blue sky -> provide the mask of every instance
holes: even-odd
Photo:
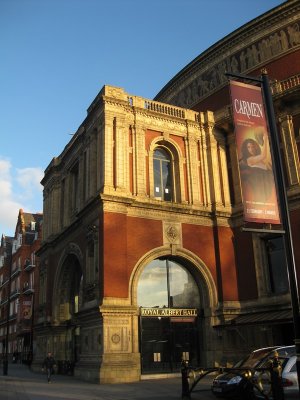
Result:
[[[94,98],[105,84],[122,87],[130,94],[152,99],[166,83],[188,63],[217,41],[254,18],[283,2],[275,0],[73,0],[0,0],[0,195],[0,234],[14,235],[19,207],[28,212],[42,212],[42,187],[39,182],[43,176],[43,172],[53,157],[59,155],[86,115],[86,110]]]

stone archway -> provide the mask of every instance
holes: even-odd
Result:
[[[141,273],[142,273],[146,265],[157,258],[166,257],[170,256],[173,259],[183,263],[193,274],[198,284],[201,295],[201,303],[205,309],[216,309],[218,300],[216,285],[210,270],[200,258],[188,250],[182,248],[178,248],[171,255],[169,247],[161,247],[151,251],[143,256],[137,263],[132,274],[130,282],[131,304],[137,307],[137,287]]]
[[[140,321],[139,326],[144,332],[148,330],[148,336],[143,335],[149,343],[157,341],[158,344],[161,340],[162,332],[170,331],[170,335],[165,335],[164,339],[166,343],[171,343],[175,335],[181,335],[180,328],[193,330],[197,337],[194,336],[194,344],[188,347],[184,348],[183,344],[178,341],[172,344],[181,345],[181,352],[180,356],[186,355],[191,358],[192,349],[196,355],[194,359],[196,364],[200,359],[202,365],[209,365],[213,356],[211,351],[214,335],[213,328],[215,311],[217,307],[217,292],[215,283],[212,275],[209,269],[201,259],[186,249],[178,248],[171,253],[169,249],[165,247],[161,247],[154,250],[145,255],[137,264],[131,278],[131,300],[133,306],[140,307],[139,316]],[[143,273],[155,260],[168,260],[177,264],[184,269],[189,277],[186,284],[193,283],[195,288],[197,285],[199,296],[199,307],[196,312],[194,321],[176,317],[186,316],[185,309],[197,307],[193,302],[188,304],[190,296],[185,296],[187,300],[171,304],[171,302],[164,303],[161,309],[156,303],[152,305],[153,310],[147,309],[148,305],[144,308],[142,304],[139,304],[137,293],[139,283]],[[169,352],[170,345],[166,352],[162,346],[156,346],[156,350],[151,350],[146,349],[145,354],[141,354],[143,371],[148,374],[150,370],[163,371],[159,368],[158,364],[163,362],[171,364],[171,370],[178,370],[180,367],[179,361],[174,358],[175,353],[174,346],[173,347],[171,356],[175,362],[170,362],[163,356]],[[139,348],[143,350],[142,336],[140,331],[139,337],[140,339]],[[156,311],[159,321],[153,323]],[[149,355],[149,362],[142,359]],[[169,372],[168,367],[162,370]],[[170,317],[168,321],[162,317]],[[193,322],[189,326],[187,322]],[[155,330],[158,332],[155,338]],[[179,295],[176,299],[180,299]]]
[[[66,361],[70,361],[73,365],[78,360],[80,327],[80,322],[78,318],[78,313],[80,309],[82,301],[82,286],[83,276],[81,264],[81,253],[77,252],[69,252],[67,248],[60,261],[58,270],[54,281],[53,294],[53,311],[55,331],[55,337],[56,345],[55,352],[57,360]]]

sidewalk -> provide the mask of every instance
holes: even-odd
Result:
[[[85,382],[73,377],[60,375],[54,375],[52,383],[48,385],[45,374],[34,373],[27,368],[29,367],[19,364],[8,364],[8,376],[3,376],[3,370],[0,371],[0,400],[181,400],[181,377],[173,378],[144,380],[135,383],[119,384],[103,384],[99,385]],[[196,392],[191,395],[192,399],[214,399],[214,397],[210,392],[208,384],[206,392]]]

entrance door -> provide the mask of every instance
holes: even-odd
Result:
[[[176,320],[176,317],[171,319],[172,347],[173,352],[172,356],[173,364],[173,369],[180,370],[182,360],[187,360],[190,364],[195,366],[199,365],[198,330],[196,326],[196,322],[184,322],[181,320]]]
[[[185,322],[181,319],[176,321],[176,318],[153,318],[141,317],[141,346],[142,368],[142,373],[180,372],[181,363],[183,359],[188,360],[192,364],[198,365],[198,346],[196,322]]]
[[[200,297],[198,285],[190,271],[176,259],[165,258],[152,260],[144,269],[140,276],[137,291],[138,304],[141,308],[140,331],[140,349],[142,360],[142,373],[175,372],[180,370],[182,358],[197,365],[199,349],[197,337],[198,337],[196,310],[200,308]]]

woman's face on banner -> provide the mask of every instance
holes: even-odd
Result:
[[[249,142],[247,145],[247,149],[250,156],[254,156],[257,155],[257,147],[254,142]]]

